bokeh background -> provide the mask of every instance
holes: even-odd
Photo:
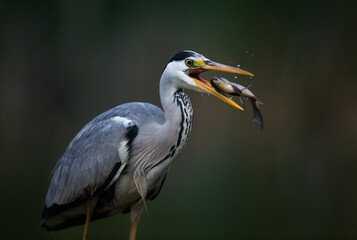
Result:
[[[254,83],[251,89],[264,103],[262,110],[265,121],[265,129],[261,134],[256,126],[250,124],[252,113],[250,105],[246,104],[246,111],[239,111],[211,96],[189,92],[195,109],[195,121],[190,142],[172,168],[159,197],[148,205],[148,213],[144,213],[138,229],[138,239],[357,239],[357,83],[356,78],[357,6],[356,1],[212,1],[92,1],[1,1],[0,6],[0,198],[0,232],[3,239],[81,239],[83,226],[50,233],[39,227],[40,215],[53,166],[77,131],[99,113],[125,102],[144,101],[160,105],[158,90],[159,79],[166,63],[175,53],[185,49],[194,50],[215,61],[240,67],[255,74],[254,78],[224,74],[219,74],[244,85]],[[119,215],[92,223],[89,235],[90,239],[127,239],[129,230],[129,215]],[[203,77],[210,78],[215,73],[205,73]]]

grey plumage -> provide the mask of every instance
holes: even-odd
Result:
[[[89,221],[121,213],[130,213],[131,221],[130,240],[134,240],[137,225],[147,200],[153,200],[160,192],[172,162],[182,150],[187,143],[192,129],[193,117],[193,108],[189,98],[182,89],[188,89],[210,93],[237,108],[241,109],[237,104],[216,91],[211,87],[207,81],[199,77],[200,73],[209,70],[224,71],[249,75],[253,75],[243,70],[210,61],[200,54],[190,51],[184,51],[175,55],[166,66],[160,80],[160,97],[163,110],[151,104],[145,103],[128,103],[118,106],[99,115],[82,128],[70,143],[54,168],[42,215],[41,226],[49,230],[56,230],[85,223],[83,239],[87,237]]]
[[[156,121],[163,123],[164,119],[162,110],[150,104],[138,103],[128,103],[111,109],[95,118],[82,129],[71,142],[53,170],[53,175],[48,193],[46,197],[46,205],[58,204],[62,204],[70,202],[84,194],[82,191],[88,187],[89,193],[94,193],[95,191],[110,173],[115,163],[120,162],[123,164],[126,159],[120,159],[118,149],[120,142],[127,140],[125,137],[131,127],[141,123],[153,116],[157,116]],[[117,121],[114,117],[120,117],[127,121]],[[86,173],[82,175],[78,173]]]
[[[165,124],[165,113],[159,108],[149,103],[127,103],[107,111],[94,119],[83,128],[71,142],[53,170],[53,175],[46,198],[43,214],[42,226],[50,230],[60,229],[71,225],[71,218],[61,217],[61,212],[73,209],[73,205],[79,206],[74,210],[81,212],[85,211],[81,204],[90,198],[98,196],[98,204],[93,213],[93,220],[115,214],[121,211],[130,209],[134,202],[138,202],[141,196],[145,198],[148,192],[151,198],[157,194],[167,173],[168,167],[163,170],[163,176],[158,177],[152,185],[147,189],[140,182],[136,182],[134,186],[138,188],[139,193],[123,200],[129,204],[118,204],[114,202],[115,197],[106,193],[108,186],[103,186],[108,177],[114,177],[115,173],[111,173],[118,162],[123,170],[126,166],[126,175],[132,175],[138,179],[146,175],[155,164],[163,159],[168,162],[176,156],[180,149],[175,148],[169,151],[168,147],[160,144],[151,139],[153,135],[147,135],[144,131],[150,131]],[[127,137],[128,133],[137,126],[141,126],[137,131],[143,130],[142,136],[136,139],[136,135]],[[130,163],[127,157],[123,159],[119,155],[126,156],[134,153],[136,157],[132,158]],[[185,103],[192,109],[188,96]],[[175,99],[185,99],[185,94],[180,92],[180,98]],[[74,225],[84,223],[84,217]],[[119,148],[122,142],[126,145],[122,147],[122,154]],[[144,157],[153,161],[139,161]],[[172,102],[179,109],[181,105],[176,102]],[[173,147],[177,143],[173,136]],[[131,147],[127,142],[135,141]],[[183,117],[191,120],[184,112]],[[165,160],[164,154],[166,150],[168,156]],[[185,112],[191,112],[191,119],[193,113],[191,109]],[[185,134],[188,140],[189,132]],[[133,171],[139,167],[140,171]],[[112,178],[107,184],[112,183]],[[70,224],[66,224],[68,220]]]
[[[76,202],[76,205],[91,197],[95,194],[99,194],[106,189],[101,189],[101,192],[95,192],[101,188],[117,163],[121,165],[128,164],[127,159],[120,158],[119,150],[118,148],[123,141],[126,145],[129,140],[136,136],[125,137],[138,125],[142,125],[146,122],[155,122],[159,124],[164,124],[165,120],[163,111],[154,105],[146,103],[130,103],[121,105],[106,112],[100,115],[87,124],[76,136],[71,142],[64,153],[55,166],[48,193],[47,193],[43,215],[44,220],[42,225],[50,230],[52,227],[46,224],[46,221],[57,214],[56,208],[63,210],[60,206],[64,206]],[[130,146],[123,146],[122,150],[127,151]],[[125,156],[126,152],[121,154]]]

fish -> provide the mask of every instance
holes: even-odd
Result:
[[[233,96],[237,96],[241,98],[248,98],[250,101],[254,111],[253,116],[251,122],[255,122],[260,130],[261,131],[262,131],[264,127],[264,123],[262,114],[260,110],[259,104],[264,104],[259,100],[258,100],[252,92],[248,89],[251,85],[247,87],[245,87],[236,83],[231,82],[224,78],[220,77],[213,77],[210,81],[211,86],[218,92],[226,96],[229,95]]]

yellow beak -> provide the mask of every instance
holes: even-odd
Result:
[[[212,70],[226,72],[234,73],[251,76],[253,77],[254,75],[251,73],[241,69],[218,63],[210,61],[208,61],[200,68],[207,70]]]
[[[210,82],[207,81],[201,78],[195,79],[197,78],[192,77],[192,78],[195,82],[197,87],[205,92],[206,92],[213,95],[227,103],[241,110],[245,110],[243,108],[233,101],[222,94],[218,92],[211,86]],[[251,76],[255,76],[254,75],[244,70],[226,65],[209,61],[207,61],[198,68],[203,72],[209,70],[213,70],[217,71],[234,73]]]
[[[218,92],[213,88],[209,82],[206,83],[210,85],[209,86],[196,79],[193,78],[196,83],[197,87],[206,92],[213,95],[227,103],[241,110],[245,110],[244,109],[232,100],[228,98],[222,94]]]

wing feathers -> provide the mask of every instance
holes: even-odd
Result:
[[[138,133],[138,128],[132,121],[126,118],[116,116],[111,118],[100,121],[91,122],[84,127],[71,142],[65,152],[56,165],[53,174],[46,200],[43,216],[45,218],[72,207],[93,196],[97,195],[106,189],[117,180],[124,168],[130,154],[130,145]]]

